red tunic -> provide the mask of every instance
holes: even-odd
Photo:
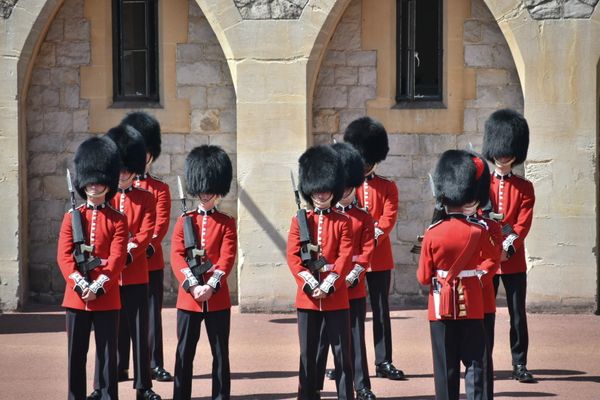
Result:
[[[351,205],[344,208],[338,207],[337,209],[349,217],[352,225],[353,248],[352,253],[352,268],[358,264],[366,270],[359,275],[359,280],[357,285],[348,289],[348,295],[349,299],[357,299],[366,297],[367,294],[365,281],[366,271],[370,266],[371,260],[375,246],[374,235],[374,223],[372,218],[369,213],[355,206]]]
[[[493,268],[497,258],[497,251],[485,226],[470,221],[463,217],[452,217],[431,226],[426,232],[423,240],[417,275],[418,281],[423,285],[431,285],[432,278],[438,276],[438,270],[447,271],[453,264],[469,243],[471,230],[474,225],[482,231],[476,249],[465,263],[458,270],[480,270],[487,271]],[[484,305],[482,283],[477,276],[461,278],[464,291],[464,301],[466,308],[466,319],[483,319]],[[430,287],[429,302],[429,321],[437,320],[435,313],[433,295],[433,288]]]
[[[227,278],[233,269],[237,247],[237,236],[235,218],[214,209],[206,215],[201,215],[198,210],[188,213],[192,218],[197,241],[197,248],[204,248],[208,259],[212,262],[214,269],[224,273],[220,280],[220,287],[207,302],[207,309],[204,310],[204,303],[199,303],[194,299],[192,294],[185,291],[182,286],[187,277],[182,270],[189,269],[186,257],[182,215],[177,219],[171,239],[171,266],[176,277],[180,283],[176,307],[183,310],[199,312],[204,311],[220,311],[231,307],[230,295],[227,283]],[[203,274],[204,283],[209,282],[215,271],[211,271]],[[205,226],[204,241],[204,246],[202,246],[202,236],[200,227]]]
[[[146,250],[152,238],[156,216],[156,207],[153,195],[147,190],[131,187],[122,191],[120,189],[111,201],[111,205],[116,209],[124,213],[127,219],[129,235],[129,242],[134,244],[138,247],[132,248],[129,252],[133,258],[132,262],[126,266],[121,275],[121,286],[149,283],[148,264],[146,256]]]
[[[77,271],[77,267],[72,253],[74,249],[71,219],[71,212],[66,213],[63,219],[58,240],[57,261],[63,276],[66,282],[65,293],[62,305],[69,308],[92,311],[98,311],[117,310],[121,308],[120,296],[118,288],[119,276],[125,265],[126,257],[126,247],[128,238],[126,218],[121,214],[109,206],[96,210],[95,227],[93,238],[94,249],[91,255],[106,261],[100,266],[89,272],[90,283],[95,280],[101,275],[105,275],[109,280],[102,285],[105,293],[99,296],[95,300],[87,302],[81,299],[80,295],[73,290],[74,283],[68,276]],[[86,244],[90,245],[92,236],[92,222],[95,211],[82,205],[77,209],[81,212],[83,230],[86,237]]]
[[[164,269],[164,258],[162,246],[162,242],[168,231],[170,219],[171,201],[169,186],[165,183],[149,174],[138,177],[134,186],[147,190],[153,194],[156,204],[156,218],[154,230],[150,244],[154,249],[154,254],[148,260],[148,270],[151,271]]]
[[[518,237],[513,243],[515,249],[515,253],[508,260],[501,263],[498,274],[510,274],[526,272],[527,266],[525,256],[524,240],[530,229],[533,216],[533,209],[535,201],[534,189],[531,182],[510,172],[504,179],[494,173],[491,178],[490,193],[490,197],[494,211],[504,215],[501,225],[510,225]]]
[[[362,187],[356,190],[357,198],[360,207],[365,209],[370,213],[374,220],[376,225],[375,233],[376,241],[376,245],[371,262],[371,271],[377,271],[394,270],[394,264],[392,250],[391,241],[389,236],[394,229],[397,218],[398,206],[398,189],[393,181],[371,173],[365,180]]]
[[[330,274],[335,273],[340,277],[334,282],[334,292],[322,299],[316,299],[304,292],[303,288],[306,282],[299,274],[309,270],[302,265],[300,254],[300,238],[297,217],[292,218],[287,244],[287,259],[288,265],[297,283],[296,308],[303,309],[329,311],[345,309],[349,309],[348,292],[345,282],[345,276],[352,270],[352,230],[351,223],[348,217],[335,211],[325,212],[322,216],[312,211],[307,211],[308,223],[313,244],[318,244],[318,236],[319,218],[322,217],[321,254],[331,266],[331,271],[318,272],[319,282],[323,282]]]

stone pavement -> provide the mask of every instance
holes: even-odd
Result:
[[[497,317],[496,343],[494,359],[497,370],[495,391],[497,399],[523,399],[521,398],[595,400],[600,399],[600,317],[592,315],[567,315],[529,314],[530,338],[529,367],[540,382],[533,384],[520,384],[510,379],[510,359],[508,343],[508,316],[506,308],[500,308]],[[67,355],[64,313],[59,310],[43,310],[0,315],[0,400],[66,399],[66,360]],[[231,332],[232,400],[265,399],[294,399],[297,387],[298,345],[295,314],[240,314],[234,307]],[[372,386],[379,399],[410,400],[434,400],[430,343],[426,313],[422,310],[396,310],[392,315],[395,366],[404,370],[408,377],[407,381],[391,381],[372,377]],[[206,400],[210,394],[210,350],[203,330],[194,365],[193,400]],[[172,373],[176,342],[175,329],[176,309],[168,308],[163,311],[166,367]],[[166,399],[172,399],[172,383],[155,383],[154,389]],[[120,384],[120,400],[130,400],[135,398],[130,381]],[[326,381],[323,399],[335,399],[335,383]],[[91,384],[94,345],[92,340],[88,357],[88,388]],[[369,360],[373,360],[371,325],[367,322]]]

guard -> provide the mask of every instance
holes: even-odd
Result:
[[[365,276],[370,264],[375,245],[374,240],[374,222],[369,213],[357,207],[356,196],[356,189],[362,186],[364,179],[364,164],[360,155],[352,146],[346,143],[336,143],[331,146],[337,153],[341,159],[345,175],[345,192],[335,207],[337,211],[349,217],[351,222],[353,235],[352,270],[346,275],[345,279],[348,290],[352,344],[351,349],[351,356],[353,364],[354,384],[357,400],[373,400],[377,398],[371,390],[371,384],[369,376],[365,338],[366,300],[366,291]],[[324,324],[322,326],[319,347],[317,358],[319,381],[322,389],[329,346]],[[329,376],[335,380],[334,371],[327,371]]]
[[[486,120],[483,147],[483,155],[496,166],[491,178],[490,196],[493,209],[497,214],[504,214],[501,222],[503,235],[501,264],[494,282],[496,293],[501,280],[505,288],[507,304],[510,317],[510,342],[513,368],[512,377],[520,382],[527,383],[535,382],[534,376],[526,369],[529,342],[526,309],[527,270],[524,241],[531,227],[535,197],[533,185],[530,181],[514,174],[512,169],[526,161],[529,142],[529,129],[526,119],[514,110],[504,109],[495,112]]]
[[[148,339],[151,353],[151,371],[152,379],[159,381],[172,381],[172,375],[164,369],[162,329],[162,318],[161,314],[163,302],[164,282],[164,260],[162,242],[167,233],[170,221],[171,199],[169,187],[166,183],[149,173],[152,165],[158,158],[161,152],[161,132],[160,125],[155,118],[144,112],[134,112],[129,114],[122,120],[121,124],[130,125],[141,133],[147,148],[145,173],[137,176],[134,186],[148,191],[153,194],[156,204],[156,218],[154,232],[146,254],[148,259],[149,281],[148,299],[149,309],[149,335]],[[123,364],[129,364],[127,359]]]
[[[127,222],[124,216],[109,206],[108,202],[116,193],[119,179],[120,161],[118,151],[113,142],[106,138],[93,137],[84,141],[76,151],[74,160],[76,175],[75,188],[81,197],[87,201],[75,209],[75,199],[69,173],[68,181],[72,207],[64,216],[58,240],[57,261],[66,284],[62,306],[66,308],[66,322],[68,341],[68,399],[75,400],[85,399],[86,390],[86,360],[92,326],[94,330],[99,378],[98,393],[101,399],[118,400],[118,385],[116,372],[117,360],[117,336],[119,313],[121,306],[118,283],[120,272],[125,267],[127,239]]]
[[[192,389],[193,362],[202,322],[206,323],[206,329],[213,357],[212,366],[212,399],[225,400],[230,399],[230,385],[229,343],[231,312],[231,304],[227,278],[233,269],[237,247],[236,223],[234,218],[216,209],[217,202],[229,192],[232,179],[232,165],[229,157],[219,146],[203,145],[193,149],[186,158],[185,171],[188,193],[199,199],[199,206],[191,211],[187,212],[183,191],[180,185],[180,197],[183,202],[183,215],[178,218],[171,238],[171,265],[176,278],[180,282],[177,301],[177,335],[178,341],[176,353],[173,400],[190,400]]]
[[[373,317],[373,335],[375,347],[376,376],[395,380],[404,379],[403,371],[396,369],[392,362],[392,337],[389,304],[389,294],[391,282],[391,272],[394,268],[391,242],[389,236],[394,229],[397,218],[398,206],[398,189],[393,181],[375,174],[375,170],[378,164],[386,159],[389,149],[387,132],[381,123],[369,117],[362,117],[349,124],[344,134],[344,141],[350,143],[360,152],[365,164],[365,181],[356,194],[359,206],[371,214],[375,222],[375,239],[376,245],[370,267],[366,275],[370,301]]]
[[[297,215],[292,220],[287,243],[287,259],[288,265],[297,285],[296,300],[300,346],[300,361],[298,399],[305,400],[320,399],[317,371],[317,352],[321,327],[324,323],[324,329],[329,341],[333,346],[337,394],[338,399],[350,400],[354,399],[350,342],[349,302],[345,278],[352,269],[352,226],[349,218],[336,211],[333,207],[343,196],[345,183],[342,164],[336,152],[330,146],[314,146],[305,151],[299,159],[299,191],[312,210],[299,209]]]
[[[436,166],[434,178],[436,201],[442,212],[438,213],[438,219],[429,227],[424,236],[417,274],[417,278],[421,285],[430,285],[429,305],[428,309],[433,356],[436,399],[459,400],[461,361],[465,366],[465,382],[467,398],[471,400],[483,400],[483,384],[484,378],[483,361],[485,346],[483,322],[484,300],[481,280],[497,262],[498,253],[485,224],[475,216],[482,195],[490,185],[485,170],[485,164],[482,159],[462,150],[450,150],[443,153]]]

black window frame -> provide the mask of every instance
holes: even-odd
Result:
[[[443,0],[436,0],[438,9],[437,20],[437,79],[438,83],[437,92],[432,95],[420,95],[415,92],[415,48],[416,26],[416,4],[417,0],[396,0],[396,92],[395,99],[397,108],[444,108],[444,82],[443,78],[444,72],[443,11]]]
[[[113,52],[113,107],[160,107],[159,82],[159,59],[158,44],[159,40],[158,19],[158,0],[112,0]],[[123,24],[123,3],[144,3],[146,6],[145,20],[147,29],[145,33],[146,39],[146,46],[147,56],[145,68],[146,80],[146,94],[137,96],[125,95],[123,82],[124,74],[124,45],[122,28]]]

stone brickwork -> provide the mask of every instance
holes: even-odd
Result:
[[[559,19],[563,18],[567,19],[578,18],[590,18],[599,0],[524,0],[523,4],[533,19],[537,20],[554,19]]]
[[[472,17],[465,22],[465,67],[476,68],[477,86],[476,98],[466,102],[464,113],[464,133],[459,135],[434,133],[416,134],[408,132],[389,132],[390,150],[388,157],[378,168],[377,172],[395,181],[399,190],[399,209],[395,235],[391,235],[395,264],[391,294],[391,301],[398,305],[425,304],[428,292],[418,285],[415,276],[418,257],[409,252],[416,238],[429,224],[433,210],[433,202],[428,175],[432,171],[439,156],[445,150],[455,148],[467,148],[471,142],[476,150],[481,146],[484,121],[494,109],[511,107],[523,112],[523,101],[519,81],[511,54],[499,28],[483,0],[472,0]],[[327,50],[320,70],[315,90],[313,110],[313,131],[315,143],[331,143],[333,139],[340,140],[345,128],[353,119],[366,113],[366,101],[375,97],[377,52],[361,50],[361,0],[354,0],[342,18]]]
[[[298,19],[307,3],[308,3],[308,0],[233,0],[243,19],[253,20],[276,19]]]
[[[8,19],[12,13],[12,11],[18,0],[0,0],[0,14],[4,19]]]
[[[89,135],[88,118],[91,112],[88,101],[80,98],[80,66],[90,64],[90,25],[84,17],[84,0],[66,0],[52,23],[38,55],[32,74],[27,103],[29,222],[29,262],[30,296],[35,302],[54,303],[60,302],[65,283],[56,264],[56,241],[63,215],[68,206],[65,177],[66,168],[71,167],[75,149]],[[194,0],[189,0],[189,16],[188,41],[178,45],[176,74],[178,97],[188,99],[191,105],[190,132],[162,132],[162,154],[153,166],[152,172],[170,185],[172,198],[177,198],[177,175],[183,176],[185,158],[191,149],[202,144],[214,144],[223,147],[231,157],[234,167],[234,177],[230,193],[220,204],[220,209],[235,217],[237,212],[236,157],[236,128],[235,93],[225,58],[213,31]],[[170,237],[176,218],[181,214],[180,203],[174,200],[172,206],[170,230],[164,241],[164,252],[167,265],[165,276],[165,302],[173,302],[177,294],[177,283],[169,268]],[[235,269],[229,281],[233,300],[237,299],[237,273]]]
[[[49,29],[36,59],[27,96],[27,126],[29,237],[28,249],[30,297],[35,301],[47,303],[60,302],[65,283],[56,263],[56,247],[58,234],[64,213],[68,206],[68,199],[65,177],[67,167],[72,168],[74,152],[79,143],[88,136],[88,126],[89,104],[79,97],[80,85],[79,66],[90,64],[90,24],[84,17],[84,0],[65,0]]]

